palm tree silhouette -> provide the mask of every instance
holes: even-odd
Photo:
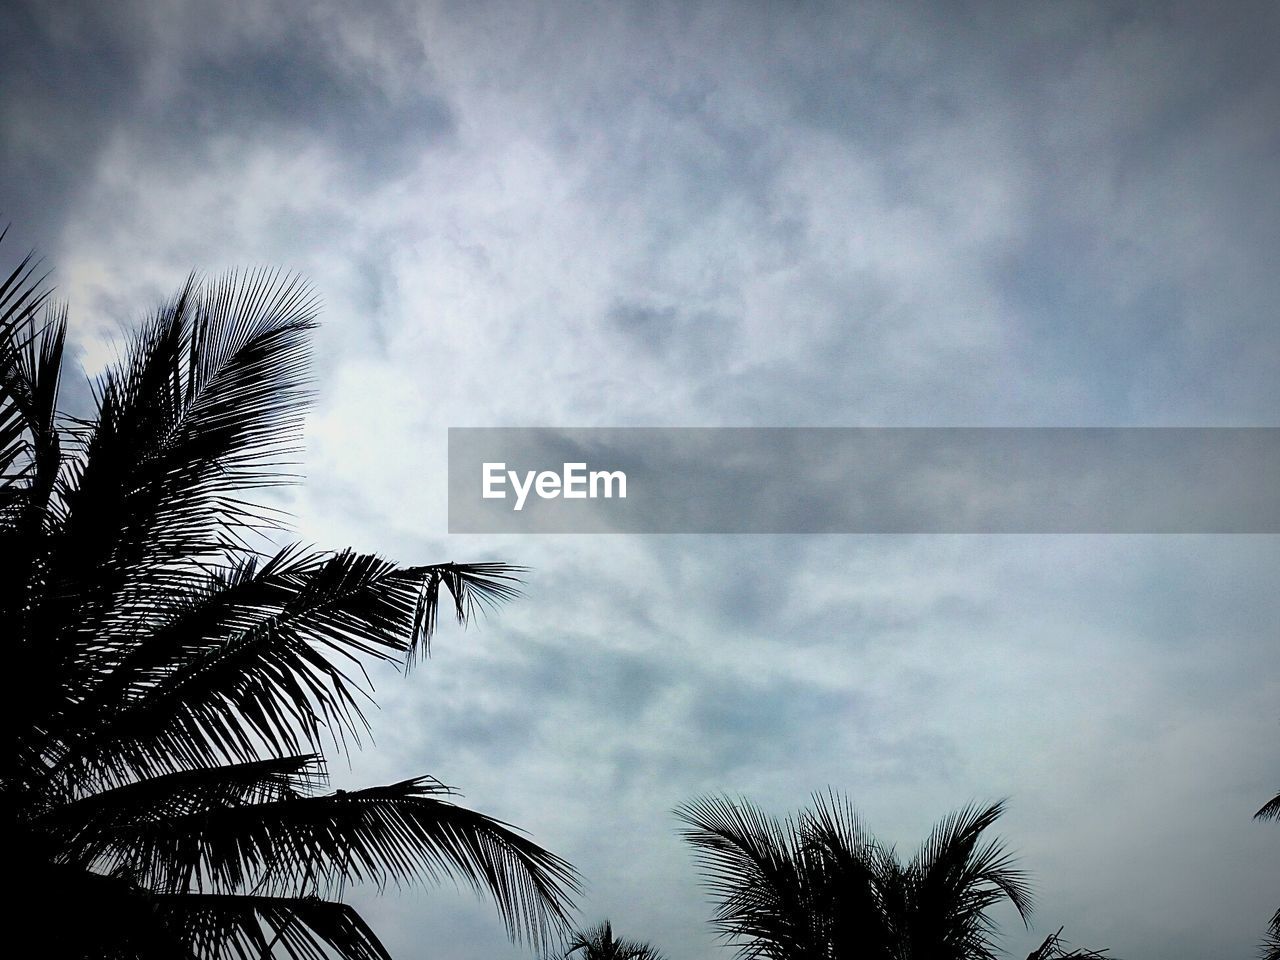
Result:
[[[602,923],[589,929],[575,932],[566,944],[567,949],[563,956],[568,959],[575,954],[579,954],[578,960],[664,960],[663,955],[655,948],[647,943],[626,939],[616,939],[613,934],[610,922],[606,920]]]
[[[1269,922],[1267,933],[1262,944],[1262,955],[1265,960],[1280,960],[1280,908],[1272,916]],[[1270,800],[1254,814],[1255,819],[1270,820],[1280,819],[1280,793]]]
[[[814,796],[813,808],[784,821],[768,816],[746,800],[708,797],[678,808],[676,814],[687,826],[682,835],[694,846],[708,888],[719,904],[712,922],[745,960],[839,960],[856,957],[871,960],[985,960],[994,957],[994,924],[988,911],[1002,901],[1011,903],[1025,922],[1032,908],[1028,882],[999,840],[984,840],[984,833],[1003,812],[1003,803],[967,807],[941,821],[911,861],[902,863],[893,849],[881,846],[865,831],[848,801],[832,793]]]
[[[516,594],[516,568],[492,562],[401,567],[376,556],[290,547],[262,554],[250,547],[254,532],[275,525],[275,513],[246,499],[246,491],[282,482],[281,466],[297,439],[306,395],[306,346],[316,307],[307,287],[295,279],[264,271],[205,284],[191,280],[134,338],[129,352],[95,385],[96,415],[86,420],[59,418],[57,405],[66,329],[66,310],[48,309],[29,256],[0,286],[0,612],[8,670],[0,796],[10,877],[21,882],[9,908],[52,957],[208,957],[387,958],[386,950],[358,914],[341,900],[344,883],[458,879],[491,896],[512,938],[544,946],[567,931],[577,877],[571,866],[502,822],[454,804],[450,788],[427,776],[367,789],[325,793],[324,744],[357,744],[367,727],[360,703],[371,692],[361,661],[411,661],[429,644],[443,592],[460,621]]]

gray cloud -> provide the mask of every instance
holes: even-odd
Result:
[[[5,134],[0,152],[0,183],[4,184],[2,215],[28,244],[49,251],[56,245],[62,221],[68,216],[77,194],[85,188],[104,140],[116,118],[139,89],[138,46],[127,27],[127,21],[92,6],[18,3],[6,6],[2,14],[5,67],[0,73],[0,107]]]

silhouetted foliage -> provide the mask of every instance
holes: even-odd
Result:
[[[1063,928],[1059,928],[1057,932],[1049,936],[1036,950],[1029,954],[1027,960],[1115,960],[1109,957],[1107,949],[1093,950],[1082,948],[1071,948],[1067,941],[1062,938]]]
[[[576,954],[578,960],[665,960],[662,954],[648,943],[626,939],[615,938],[609,920],[589,929],[575,932],[568,941],[564,957],[571,958]]]
[[[46,310],[29,257],[0,286],[0,617],[9,681],[0,795],[10,876],[23,882],[9,910],[42,941],[41,956],[64,957],[299,957],[386,958],[386,951],[355,911],[340,901],[344,883],[458,879],[491,896],[511,936],[544,947],[565,933],[576,877],[572,867],[507,825],[452,803],[452,790],[427,776],[369,789],[324,794],[323,742],[356,743],[367,727],[360,703],[370,692],[361,661],[409,661],[429,643],[443,592],[459,620],[516,594],[515,568],[493,563],[401,567],[376,556],[290,547],[263,555],[249,546],[252,531],[275,525],[273,513],[246,500],[247,491],[283,482],[281,467],[297,442],[305,401],[307,340],[316,310],[307,286],[291,278],[264,271],[204,284],[192,280],[134,337],[126,356],[96,382],[96,416],[83,421],[58,418],[57,404],[66,328],[65,310]]]
[[[694,846],[708,889],[719,904],[712,922],[744,960],[979,960],[994,958],[995,925],[988,912],[999,903],[1009,902],[1026,922],[1032,906],[1028,881],[999,840],[984,840],[984,834],[1003,811],[1003,803],[967,807],[941,821],[911,861],[904,862],[865,831],[848,800],[832,794],[814,796],[813,808],[779,821],[743,799],[708,798],[680,807],[675,813],[688,827],[682,835]],[[1060,942],[1050,938],[1034,960],[1053,957]]]
[[[1267,819],[1269,820],[1280,819],[1280,793],[1270,800],[1261,808],[1254,815],[1256,819]]]
[[[1261,945],[1261,956],[1266,960],[1280,960],[1280,911],[1276,911],[1270,922],[1267,933]]]
[[[1266,936],[1261,946],[1261,954],[1264,960],[1280,960],[1280,908],[1271,917]],[[1272,820],[1280,819],[1280,793],[1270,800],[1254,814],[1256,819]]]

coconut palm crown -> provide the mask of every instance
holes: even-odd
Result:
[[[253,489],[276,484],[299,438],[306,393],[307,338],[315,317],[314,297],[297,279],[265,271],[203,284],[193,279],[137,333],[124,357],[95,382],[95,415],[79,420],[58,415],[67,312],[49,307],[29,257],[0,284],[0,617],[8,671],[0,797],[10,876],[20,880],[9,914],[42,942],[43,956],[134,958],[387,958],[387,950],[342,895],[347,882],[462,881],[491,896],[512,938],[544,947],[566,933],[577,879],[572,867],[508,825],[453,803],[451,790],[428,776],[361,790],[325,792],[324,747],[357,744],[368,727],[361,707],[371,693],[362,662],[408,662],[426,648],[444,599],[460,620],[515,594],[515,568],[495,563],[401,566],[367,553],[253,548],[276,517],[250,500]]]
[[[597,960],[665,960],[663,954],[650,943],[614,936],[610,921],[606,919],[601,923],[588,929],[575,931],[568,940],[563,957],[568,960]]]
[[[687,804],[675,812],[686,825],[684,836],[693,846],[709,890],[719,904],[712,922],[744,960],[992,960],[996,957],[991,907],[1007,901],[1025,921],[1032,907],[1028,881],[999,840],[983,836],[1003,811],[1002,803],[966,807],[941,822],[911,860],[905,862],[867,833],[847,800],[830,793],[815,796],[812,808],[784,821],[768,816],[750,802],[714,797]]]

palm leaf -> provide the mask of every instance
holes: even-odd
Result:
[[[53,488],[61,462],[60,438],[55,421],[62,355],[65,344],[67,315],[64,307],[50,312],[43,323],[37,325],[33,317],[25,324],[10,329],[10,337],[0,337],[0,488],[5,528],[13,532],[32,533],[31,527],[18,525],[23,515],[15,510],[17,501],[43,511]]]
[[[245,489],[279,483],[281,461],[294,450],[301,424],[305,392],[306,333],[314,324],[314,302],[306,287],[293,278],[262,272],[248,275],[242,284],[233,276],[202,291],[192,279],[135,339],[128,361],[108,371],[98,386],[98,416],[82,440],[84,451],[64,492],[66,514],[52,575],[77,602],[68,612],[83,633],[95,626],[118,592],[155,606],[173,582],[173,561],[217,551],[226,541],[225,530],[260,522],[261,512],[248,508],[241,497]]]
[[[830,943],[836,956],[862,955],[870,958],[890,956],[893,937],[884,887],[885,872],[893,866],[891,854],[881,849],[865,829],[849,801],[830,792],[813,796],[813,810],[802,813],[801,824],[808,860],[806,871],[810,875],[817,907],[815,912],[823,921],[822,941]]]
[[[106,861],[111,869],[126,868],[156,890],[181,890],[207,882],[215,892],[242,889],[281,891],[311,888],[334,893],[350,881],[377,884],[457,879],[491,895],[513,938],[527,937],[539,947],[566,930],[573,904],[568,892],[578,888],[573,867],[513,830],[508,825],[450,802],[452,790],[427,777],[385,786],[315,797],[289,796],[270,801],[200,809],[182,815],[125,824],[104,833],[111,841]]]
[[[160,922],[179,941],[186,945],[193,960],[219,960],[233,957],[239,960],[261,960],[272,955],[276,947],[290,960],[329,960],[335,954],[343,960],[392,960],[383,945],[351,906],[312,897],[277,898],[255,895],[186,894],[155,897],[155,911]]]
[[[36,818],[36,824],[59,843],[61,862],[73,862],[88,868],[110,853],[122,837],[155,824],[169,824],[179,818],[204,818],[216,812],[256,803],[268,803],[310,795],[325,781],[324,760],[316,754],[301,755],[183,771],[131,783],[56,806]]]
[[[291,549],[276,557],[258,576],[246,569],[232,579],[230,591],[213,589],[150,639],[137,642],[134,657],[122,664],[119,679],[106,681],[121,701],[118,710],[74,725],[81,733],[58,763],[58,776],[86,763],[109,780],[151,775],[189,766],[206,766],[225,756],[240,762],[255,759],[264,747],[280,756],[318,747],[324,729],[341,745],[368,729],[359,701],[371,694],[358,657],[395,661],[413,649],[417,637],[428,638],[435,624],[442,583],[462,618],[514,594],[512,568],[499,564],[449,564],[401,569],[380,558],[346,552],[330,556],[302,554]]]
[[[1270,800],[1253,815],[1257,819],[1276,819],[1280,818],[1280,793]]]
[[[719,902],[712,920],[724,941],[736,947],[743,958],[815,957],[819,948],[815,926],[817,920],[802,848],[804,844],[795,825],[774,820],[748,801],[725,798],[704,798],[677,808],[676,816],[689,826],[681,835],[694,846],[705,887]]]
[[[917,947],[943,957],[974,957],[983,960],[994,957],[994,924],[988,912],[991,907],[1006,899],[1013,904],[1026,924],[1033,906],[1027,876],[1017,868],[999,840],[983,844],[982,835],[1003,813],[1004,801],[985,806],[969,805],[945,818],[933,831],[909,867],[914,905],[911,937]]]
[[[1277,910],[1270,920],[1267,933],[1261,945],[1261,954],[1264,960],[1280,960],[1280,910]]]

